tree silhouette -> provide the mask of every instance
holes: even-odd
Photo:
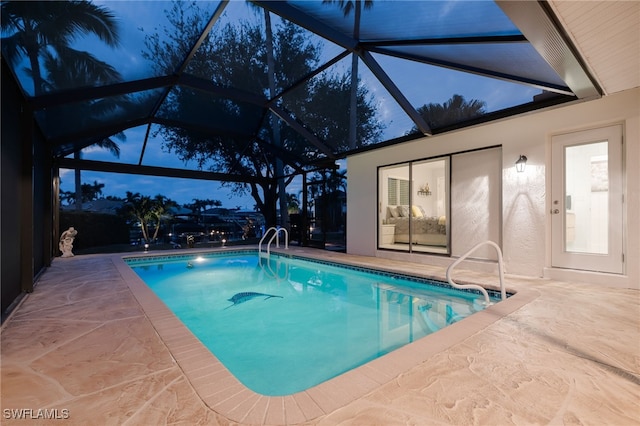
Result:
[[[170,216],[169,209],[173,207],[177,207],[177,203],[160,194],[152,198],[138,193],[133,193],[127,190],[125,201],[121,211],[126,215],[136,220],[140,225],[143,238],[147,244],[156,239],[163,220],[167,220]],[[149,227],[155,225],[154,235],[150,238],[149,231]]]
[[[51,91],[70,88],[104,84],[122,79],[118,71],[110,65],[97,59],[87,52],[79,52],[72,49],[58,48],[60,56],[56,56],[49,52],[43,52],[43,67],[45,71],[44,86],[47,91]],[[109,115],[130,103],[128,96],[117,96],[104,98],[90,102],[85,102],[63,106],[58,113],[49,115],[51,124],[56,123],[58,115],[72,115],[77,118],[77,125],[82,128],[106,119]],[[109,151],[117,158],[120,154],[120,148],[113,138],[125,141],[126,137],[122,131],[109,138],[104,138],[93,144]],[[75,168],[75,174],[76,200],[82,200],[81,169]],[[74,159],[81,160],[81,151],[77,149],[74,153]],[[76,211],[82,210],[82,203],[76,203]]]
[[[82,184],[82,191],[83,197],[82,201],[93,201],[99,198],[102,194],[102,190],[105,186],[105,184],[94,181],[94,184]]]
[[[204,200],[200,199],[193,199],[193,203],[183,204],[183,207],[191,210],[193,214],[198,216],[198,221],[202,221],[202,216],[204,212],[209,206],[214,207],[218,207],[222,206],[221,201],[217,200],[212,200],[208,199]]]
[[[474,118],[478,117],[486,113],[485,109],[486,105],[485,101],[475,100],[466,101],[462,95],[454,94],[451,98],[442,104],[432,103],[426,104],[418,108],[417,110],[432,129],[435,129],[449,125],[462,122]],[[414,133],[418,131],[416,126],[406,134]]]
[[[350,149],[356,148],[358,139],[356,134],[357,124],[358,88],[359,83],[358,72],[359,64],[357,55],[353,52],[350,78],[350,93],[349,116],[349,135],[348,140]],[[358,38],[359,34],[360,16],[362,8],[362,3],[364,3],[364,8],[369,9],[373,7],[373,0],[323,0],[323,4],[337,4],[342,11],[345,18],[349,16],[352,10],[355,10],[353,34],[354,38]]]
[[[307,188],[309,199],[307,208],[310,209],[315,206],[315,218],[320,220],[322,232],[339,230],[344,223],[343,211],[342,207],[345,199],[346,189],[346,169],[341,170],[333,170],[322,172],[316,172]]]
[[[265,31],[265,49],[267,68],[267,77],[269,93],[269,97],[273,99],[277,96],[276,79],[275,81],[276,71],[274,45],[274,37],[272,28],[270,12],[267,9],[258,7],[253,2],[247,2],[251,9],[258,12],[261,8],[264,17]],[[284,177],[284,162],[278,157],[276,157],[274,166],[275,176],[281,176],[277,183],[278,198],[280,202],[281,225],[288,228],[289,221],[287,204],[286,189],[286,181]],[[272,139],[275,146],[282,147],[282,140],[279,122],[276,118],[272,116],[271,121]]]
[[[15,64],[23,57],[27,57],[30,65],[29,71],[34,83],[34,96],[44,93],[45,83],[41,75],[41,56],[53,49],[60,57],[69,57],[74,54],[84,55],[70,47],[71,43],[81,34],[93,34],[110,46],[116,46],[119,42],[115,17],[108,9],[85,0],[53,2],[47,1],[15,1],[2,3],[0,17],[2,25],[2,31],[11,35],[2,38],[3,50],[8,60]]]
[[[158,194],[152,200],[152,205],[150,214],[151,218],[155,221],[155,229],[154,234],[151,240],[154,241],[156,240],[163,221],[169,220],[172,216],[169,210],[178,206],[178,204],[172,200],[162,195]]]
[[[89,52],[76,50],[70,47],[73,41],[80,35],[94,35],[108,45],[117,46],[119,42],[118,29],[115,17],[109,9],[84,0],[59,2],[3,2],[1,7],[2,31],[10,35],[2,39],[3,50],[10,61],[15,64],[23,57],[27,57],[30,65],[27,72],[34,81],[34,96],[71,88],[100,85],[121,81],[121,76],[111,65],[99,60]],[[66,105],[59,109],[58,114],[77,116],[79,127],[101,119],[127,101],[127,97],[121,96],[94,101]],[[80,168],[75,168],[76,210],[81,210],[83,197]],[[97,146],[107,149],[119,158],[120,148],[112,138],[104,138],[96,143]],[[55,114],[48,114],[48,125],[55,127],[58,121]],[[81,159],[80,151],[75,150],[74,159]],[[124,141],[124,133],[119,133],[115,137]]]
[[[343,11],[344,16],[346,17],[350,15],[351,11],[361,6],[363,2],[365,9],[369,9],[373,6],[374,0],[323,0],[322,4],[337,4],[339,8]]]
[[[273,71],[270,71],[266,38],[263,29],[244,20],[218,29],[203,42],[189,63],[187,72],[209,80],[221,88],[236,88],[271,99],[270,74],[278,94],[304,75],[308,75],[319,66],[321,50],[301,28],[287,21],[274,25],[272,37],[274,58]],[[192,129],[161,127],[159,133],[165,141],[165,148],[176,153],[183,161],[194,160],[201,167],[206,166],[219,172],[263,178],[255,183],[230,183],[234,193],[250,193],[268,225],[276,225],[276,205],[279,198],[278,187],[272,178],[280,176],[275,151],[263,148],[265,144],[253,139],[210,134]],[[327,72],[298,86],[281,99],[281,106],[334,148],[341,149],[347,145],[348,119],[336,106],[349,100],[348,76],[336,76]],[[254,106],[210,96],[199,96],[194,90],[182,87],[170,94],[164,107],[167,114],[214,126],[246,128],[248,120],[262,120],[265,111]],[[147,37],[145,57],[151,60],[161,73],[173,72],[176,58],[182,55],[191,40],[196,40],[204,23],[196,3],[175,2],[167,14],[169,25],[160,32]],[[378,142],[383,127],[375,117],[375,110],[365,88],[360,88],[358,94],[359,132],[362,144]],[[279,135],[281,148],[303,160],[315,160],[321,154],[290,126],[281,126]],[[263,120],[259,138],[275,145],[273,120]],[[309,105],[324,112],[314,114]],[[284,182],[288,184],[294,177],[290,177]],[[284,174],[292,172],[285,167]]]
[[[148,226],[153,217],[151,213],[152,205],[151,197],[142,195],[139,193],[134,193],[127,191],[125,199],[125,203],[122,208],[123,213],[137,221],[140,225],[143,238],[147,244],[149,241]]]
[[[292,193],[288,193],[287,196],[287,208],[289,213],[298,213],[300,208],[300,201],[297,195]]]

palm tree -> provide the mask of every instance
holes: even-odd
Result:
[[[177,203],[164,196],[159,194],[152,198],[138,193],[133,193],[127,190],[125,201],[123,208],[124,213],[133,218],[140,224],[142,235],[146,243],[156,240],[163,220],[167,220],[171,216],[169,210],[174,207],[177,207]],[[155,224],[155,230],[152,237],[149,233],[149,227]]]
[[[349,125],[349,149],[355,149],[357,144],[357,137],[356,133],[357,125],[357,104],[358,82],[358,54],[352,53],[351,80],[350,106]],[[359,32],[361,8],[362,0],[323,0],[323,4],[332,4],[337,3],[339,7],[343,12],[345,18],[349,16],[352,10],[355,10],[353,37],[359,39]],[[373,7],[373,0],[364,0],[364,8],[369,9]]]
[[[2,38],[3,50],[8,60],[15,64],[23,57],[27,57],[30,65],[30,74],[34,83],[34,95],[37,96],[45,92],[45,84],[41,74],[40,58],[51,48],[61,56],[62,51],[72,51],[70,45],[79,34],[93,34],[108,45],[113,46],[118,45],[119,41],[115,16],[105,7],[95,5],[86,0],[60,2],[40,1],[31,2],[15,1],[2,3],[0,16],[2,31],[11,35]]]
[[[81,52],[66,48],[59,48],[59,57],[47,51],[42,54],[45,77],[43,81],[43,86],[47,91],[64,89],[73,87],[92,86],[122,80],[121,76],[117,70],[107,63],[98,60],[87,52]],[[73,104],[64,108],[63,114],[72,114],[80,120],[79,126],[83,127],[92,122],[101,120],[118,108],[128,104],[128,98],[124,96],[104,98],[90,103]],[[109,150],[117,159],[120,154],[120,149],[117,143],[111,138],[105,138],[95,143],[96,146]],[[81,169],[75,168],[76,211],[82,211]],[[81,151],[77,149],[74,153],[74,159],[81,160]],[[125,134],[121,132],[113,136],[121,140],[125,139]]]
[[[209,206],[214,207],[218,207],[222,206],[222,202],[218,200],[203,199],[193,199],[193,203],[189,204],[184,204],[183,207],[190,209],[193,213],[193,214],[198,216],[197,222],[204,222],[204,219],[202,217],[204,212]]]
[[[308,186],[310,192],[311,202],[315,202],[315,213],[322,221],[322,232],[330,231],[339,229],[344,223],[342,215],[347,186],[346,178],[347,170],[331,170],[323,172],[315,172],[313,179],[314,184]]]
[[[83,197],[82,201],[92,201],[97,200],[100,195],[102,195],[102,190],[105,186],[105,184],[94,181],[94,184],[82,184],[82,193]]]
[[[97,60],[89,55],[75,55],[75,60],[66,62],[60,58],[56,58],[48,52],[44,56],[44,65],[47,75],[45,83],[47,87],[60,89],[77,86],[89,85],[109,81],[120,81],[122,76],[110,65]],[[84,123],[78,123],[82,127],[87,122],[99,120],[103,118],[122,104],[128,102],[125,96],[115,98],[111,97],[80,105],[73,105],[72,108],[83,108],[83,113],[75,115]],[[120,154],[120,146],[111,138],[104,138],[93,144],[99,147],[108,150],[118,159]],[[82,200],[81,181],[81,171],[79,167],[74,170],[75,178],[76,200]],[[122,131],[112,136],[123,141],[126,137]],[[82,157],[81,150],[75,150],[74,159],[78,160]],[[82,201],[75,203],[76,211],[82,210]]]
[[[170,199],[162,195],[158,194],[151,201],[151,207],[150,216],[154,219],[155,223],[155,230],[151,242],[156,240],[163,221],[168,219],[172,216],[169,212],[170,208],[177,207],[177,203]]]
[[[362,0],[323,0],[323,4],[332,4],[337,3],[340,9],[342,9],[343,13],[345,17],[349,16],[352,10],[358,8],[362,2]],[[374,0],[364,0],[364,7],[367,9],[372,8]]]
[[[298,213],[300,209],[300,201],[297,195],[292,193],[288,193],[287,196],[288,213]]]
[[[93,34],[108,45],[117,47],[119,40],[115,16],[105,7],[95,5],[85,0],[61,2],[3,2],[1,8],[2,32],[12,34],[2,39],[3,50],[8,59],[14,63],[26,56],[30,64],[28,71],[34,82],[34,95],[38,96],[46,92],[72,87],[92,86],[121,80],[120,74],[111,66],[99,60],[89,53],[76,50],[70,47],[75,38],[82,34]],[[77,116],[87,119],[94,119],[103,114],[105,105],[111,108],[116,100],[111,99],[90,104],[90,112],[85,111]],[[80,168],[75,168],[76,210],[80,211],[82,207],[82,189]],[[107,149],[119,158],[119,147],[111,138],[105,138],[96,144]],[[80,159],[81,155],[79,149],[73,153],[75,159]],[[46,74],[46,79],[42,76],[43,69]],[[119,138],[125,137],[120,133]],[[83,104],[82,109],[88,106]]]
[[[75,211],[82,211],[82,194],[81,173],[81,169],[78,167],[74,169],[74,178],[76,198],[75,199],[80,201],[75,201]],[[95,145],[108,150],[117,158],[119,159],[120,149],[117,143],[110,138],[106,138],[94,144]],[[74,159],[77,160],[81,159],[81,150],[77,150],[73,152],[74,156]],[[122,132],[121,134],[120,138],[124,138],[124,134]]]
[[[474,100],[466,101],[462,95],[454,94],[451,98],[442,104],[432,103],[426,104],[418,108],[417,110],[429,125],[433,129],[457,123],[477,117],[486,113],[485,108],[486,104],[484,101]],[[409,133],[417,132],[417,127],[414,127]]]
[[[75,199],[76,195],[73,192],[69,191],[63,191],[61,190],[59,195],[61,204],[62,203],[66,203],[66,205],[71,205],[71,201],[75,203]]]
[[[344,169],[339,171],[335,170],[331,171],[329,175],[326,177],[327,183],[327,191],[330,193],[337,193],[341,190],[346,193],[347,177],[347,171],[348,170]]]
[[[33,80],[34,97],[50,91],[73,87],[88,86],[107,83],[121,80],[120,75],[113,67],[99,60],[89,53],[76,50],[69,46],[80,35],[93,34],[110,46],[117,46],[119,42],[115,16],[108,9],[85,0],[58,2],[2,2],[2,31],[12,35],[2,38],[3,49],[9,61],[15,64],[23,57],[28,57],[30,67],[27,71]],[[76,210],[82,210],[82,186],[79,168],[75,168]],[[120,148],[112,139],[106,138],[96,144],[107,149],[118,158],[120,154]],[[100,110],[100,103],[92,103],[91,112]],[[78,117],[99,118],[85,112]],[[80,159],[80,150],[74,152],[74,159]],[[47,75],[46,79],[42,76],[43,69]]]
[[[153,205],[152,199],[148,196],[144,196],[139,193],[133,193],[127,190],[125,201],[123,208],[124,212],[129,216],[135,219],[140,225],[143,238],[147,243],[150,241],[148,231],[148,227],[149,223],[154,217],[152,213]]]

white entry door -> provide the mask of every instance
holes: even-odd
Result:
[[[620,274],[624,272],[623,229],[623,186],[622,125],[553,136],[552,141],[552,201],[551,205],[552,237],[552,266],[562,268],[615,273]]]

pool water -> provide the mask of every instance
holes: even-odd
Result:
[[[433,285],[417,279],[355,268],[272,254],[269,260],[259,257],[256,251],[246,252],[144,260],[138,259],[128,260],[129,265],[154,292],[239,381],[255,392],[270,396],[288,395],[305,390],[423,337],[484,308],[482,295],[472,292],[449,289],[445,284]]]

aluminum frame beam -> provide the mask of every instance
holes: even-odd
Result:
[[[284,1],[268,1],[252,0],[253,3],[290,21],[331,41],[353,52],[358,46],[358,41],[316,20]]]
[[[512,74],[507,74],[469,66],[465,66],[460,64],[427,57],[401,53],[401,52],[390,51],[383,48],[370,47],[369,51],[389,56],[404,59],[454,70],[505,81],[513,83],[523,84],[544,90],[570,96],[575,95],[568,86],[559,86],[547,82],[516,76]]]
[[[424,135],[430,136],[433,135],[429,126],[420,114],[410,103],[391,79],[368,51],[363,51],[360,56],[363,61],[369,68],[376,77],[405,112],[412,120]]]
[[[204,180],[228,182],[255,183],[260,183],[273,180],[272,178],[257,177],[242,175],[232,175],[224,173],[196,170],[192,170],[140,165],[89,160],[66,158],[59,158],[54,161],[54,165],[59,168],[88,170],[94,171],[165,177],[169,177]]]
[[[297,132],[307,139],[311,143],[319,149],[328,157],[334,159],[335,155],[331,149],[327,145],[294,119],[289,113],[282,108],[276,105],[271,105],[270,107],[271,111]]]

